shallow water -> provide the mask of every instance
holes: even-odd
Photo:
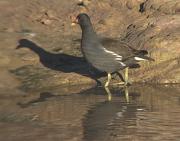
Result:
[[[112,99],[109,101],[106,91],[102,88],[89,89],[77,94],[67,95],[62,95],[61,89],[53,90],[48,92],[34,93],[29,93],[29,95],[3,96],[0,96],[0,141],[32,141],[30,140],[39,141],[51,141],[55,140],[62,141],[134,141],[180,141],[180,86],[161,86],[137,85],[128,87],[128,97],[123,88],[111,88]]]

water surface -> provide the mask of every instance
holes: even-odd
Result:
[[[12,141],[28,141],[32,140],[43,141],[51,141],[55,140],[64,141],[136,141],[178,141],[180,138],[180,86],[165,86],[161,85],[157,86],[141,85],[136,86],[131,86],[128,88],[129,98],[129,102],[127,102],[127,96],[125,96],[125,91],[121,88],[111,88],[112,99],[108,102],[108,97],[106,91],[102,88],[97,88],[86,90],[80,93],[69,95],[62,95],[61,89],[53,90],[49,90],[48,92],[32,93],[28,95],[5,96],[1,96],[0,101],[0,140]]]

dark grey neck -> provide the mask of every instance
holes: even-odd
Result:
[[[90,24],[91,25],[81,26],[82,32],[82,45],[86,44],[84,45],[86,46],[88,44],[97,43],[98,41],[97,35],[93,28],[94,27]]]

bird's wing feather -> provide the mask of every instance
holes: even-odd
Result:
[[[124,58],[128,57],[128,58],[134,55],[137,51],[137,50],[133,48],[128,44],[125,42],[117,40],[114,40],[110,42],[105,41],[101,41],[101,42],[106,49],[111,51],[114,52],[115,52],[120,55]]]
[[[145,50],[138,50],[134,48],[129,44],[125,42],[118,40],[113,39],[109,39],[105,38],[106,39],[101,39],[101,42],[106,49],[117,53],[118,54],[122,56],[122,60],[125,61],[132,58],[137,57],[142,58],[144,60],[154,60],[151,58],[144,55],[146,55],[149,53]]]
[[[125,67],[125,64],[120,60],[122,60],[122,56],[121,56],[116,53],[106,49],[107,48],[105,48],[100,44],[93,45],[95,46],[93,47],[85,47],[83,48],[84,54],[87,60],[97,68],[101,69],[99,70],[104,70],[108,72],[113,72],[113,71],[122,67]]]

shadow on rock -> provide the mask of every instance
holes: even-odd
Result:
[[[95,79],[105,75],[105,73],[103,73],[97,70],[91,66],[85,61],[83,57],[78,57],[62,53],[59,54],[51,53],[45,50],[41,47],[39,46],[35,43],[29,40],[25,39],[21,39],[20,41],[19,39],[19,44],[16,49],[23,48],[28,48],[34,52],[38,55],[41,63],[46,67],[51,69],[60,71],[65,73],[69,73],[74,72],[79,74],[85,76]]]

